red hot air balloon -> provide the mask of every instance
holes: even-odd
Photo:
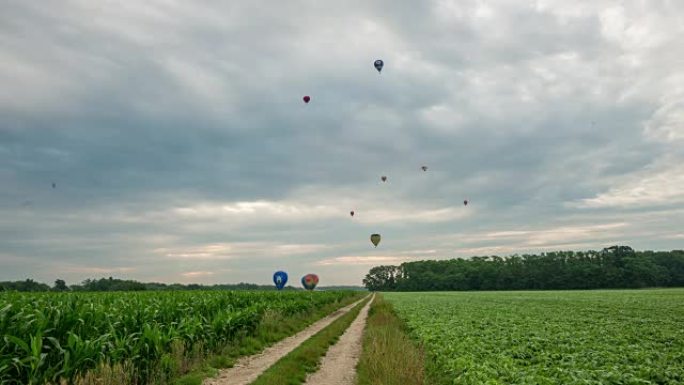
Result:
[[[305,289],[309,290],[313,290],[315,288],[319,281],[319,277],[315,274],[308,274],[304,276],[303,276],[301,280],[302,285]]]
[[[308,104],[310,100],[310,96],[306,95],[308,96],[304,96],[303,99],[303,101]]]
[[[386,176],[382,176],[381,179],[383,182],[386,182],[387,178]]]

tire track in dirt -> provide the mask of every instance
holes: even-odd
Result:
[[[308,376],[305,385],[354,385],[356,374],[356,366],[359,358],[362,352],[362,340],[369,309],[375,295],[361,310],[356,318],[342,335],[336,344],[329,348],[321,363],[320,369],[316,372]]]
[[[239,359],[232,368],[224,369],[220,371],[217,377],[206,379],[202,385],[246,385],[257,379],[263,372],[274,364],[281,358],[289,353],[297,347],[303,342],[329,325],[368,297],[367,296],[362,299],[335,311],[292,336],[288,337],[259,353]]]

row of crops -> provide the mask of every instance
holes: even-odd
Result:
[[[433,383],[440,384],[684,384],[684,289],[665,290],[565,292],[488,292],[388,293],[384,295],[393,305],[399,317],[405,320],[414,337],[422,341],[428,355],[427,372]]]
[[[238,335],[248,335],[256,329],[265,314],[275,312],[285,317],[304,314],[325,305],[349,301],[354,294],[350,292],[263,292],[197,291],[193,292],[45,293],[0,293],[0,384],[40,384],[70,381],[103,363],[112,365],[125,362],[133,367],[142,384],[163,356],[179,345],[185,352],[200,349],[206,352],[217,349]]]

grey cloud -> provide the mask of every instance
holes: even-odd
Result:
[[[268,282],[270,270],[287,267],[294,272],[318,271],[329,283],[359,283],[370,262],[406,258],[410,250],[434,250],[426,256],[440,258],[471,253],[537,251],[555,247],[596,248],[617,240],[640,248],[678,248],[682,217],[677,215],[684,189],[675,178],[664,182],[657,176],[673,174],[684,160],[681,144],[682,47],[681,5],[674,2],[585,2],[540,1],[525,6],[516,1],[347,2],[325,3],[311,1],[230,3],[165,1],[108,3],[66,0],[54,6],[10,0],[0,16],[0,238],[1,279],[32,277],[52,281],[57,273],[73,281],[100,274],[124,275],[139,279]],[[578,228],[615,222],[628,223],[604,233],[568,233],[568,240],[533,244],[544,228]],[[237,248],[223,259],[191,258],[194,251],[220,244],[235,245],[246,243],[259,245],[249,250]],[[667,191],[669,201],[651,197],[634,206],[613,204],[639,187]],[[271,209],[252,214],[223,212],[241,202],[266,202]],[[519,238],[486,238],[470,243],[481,234],[525,230]],[[181,215],[177,210],[204,206],[216,212],[208,217]],[[278,253],[288,245],[328,245],[289,254]],[[379,249],[368,248],[371,231],[386,235]],[[371,67],[377,57],[387,62],[381,75]],[[191,257],[171,259],[158,249]],[[300,100],[305,93],[313,98],[307,106]],[[357,210],[357,220],[349,219],[349,209]],[[601,198],[602,205],[582,204]]]

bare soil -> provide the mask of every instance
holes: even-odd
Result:
[[[305,385],[354,385],[356,374],[356,366],[359,358],[362,352],[362,339],[370,305],[374,298],[372,298],[363,308],[349,327],[342,335],[336,344],[329,348],[321,363],[320,369],[315,373],[308,376]]]
[[[289,353],[296,348],[303,342],[329,325],[366,298],[360,300],[335,311],[311,325],[304,330],[279,342],[257,354],[239,359],[232,368],[225,369],[220,371],[217,377],[206,379],[203,384],[206,385],[246,385],[257,379],[263,372],[274,364],[281,358]],[[367,312],[367,304],[365,308]]]

